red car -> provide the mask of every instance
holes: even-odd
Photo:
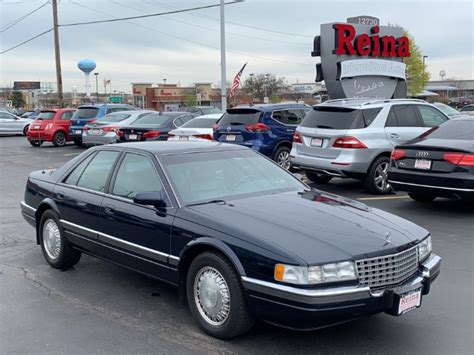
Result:
[[[52,142],[54,146],[60,147],[65,145],[70,139],[69,134],[70,119],[75,111],[74,109],[51,109],[47,110],[42,110],[36,118],[30,125],[27,135],[28,140],[32,146],[40,146],[44,141]]]

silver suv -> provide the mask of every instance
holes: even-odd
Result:
[[[406,99],[384,100],[356,99],[341,99],[327,101],[314,107],[306,116],[294,134],[290,160],[293,167],[305,170],[308,179],[316,183],[326,183],[334,177],[348,177],[363,180],[368,191],[377,194],[384,194],[391,191],[391,187],[387,181],[387,170],[389,166],[390,154],[394,147],[420,135],[431,127],[436,126],[450,119],[433,105],[421,100]]]

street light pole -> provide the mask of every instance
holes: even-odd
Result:
[[[99,73],[95,72],[94,75],[95,75],[96,83],[96,97],[98,103],[99,101],[99,99],[98,78]]]
[[[220,24],[221,54],[221,109],[226,111],[227,107],[227,102],[226,81],[226,63],[225,40],[225,19],[224,4],[224,0],[220,0]]]

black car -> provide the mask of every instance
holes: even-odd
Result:
[[[395,189],[401,191],[407,191],[410,197],[417,201],[427,202],[432,201],[437,197],[474,199],[474,122],[472,118],[466,117],[448,121],[441,125],[433,128],[418,138],[403,145],[396,147],[391,156],[391,166],[388,173],[388,179]]]
[[[199,115],[183,112],[160,112],[158,113],[150,114],[138,119],[128,126],[123,127],[117,132],[121,142],[133,141],[158,140],[167,140],[169,132],[181,126]]]
[[[48,263],[57,270],[71,268],[86,253],[127,267],[177,286],[182,295],[186,297],[193,316],[207,333],[220,338],[230,338],[246,332],[257,318],[290,328],[309,330],[381,312],[399,315],[418,307],[440,271],[441,258],[431,252],[431,238],[428,231],[408,221],[349,199],[311,189],[272,161],[245,147],[212,142],[141,142],[91,148],[55,171],[38,171],[30,174],[21,208],[23,216],[37,230],[37,240]]]

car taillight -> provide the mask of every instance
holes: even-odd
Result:
[[[113,132],[117,133],[119,131],[120,127],[118,126],[106,126],[102,128],[104,132]]]
[[[455,165],[462,166],[474,166],[474,154],[454,153],[446,153],[443,155],[443,159]]]
[[[212,125],[212,129],[215,131],[219,129],[219,127],[217,123],[215,123]]]
[[[302,140],[301,134],[297,132],[295,132],[293,136],[293,143],[303,143]]]
[[[84,131],[88,131],[89,130],[89,126],[85,125],[83,128]]]
[[[96,122],[96,121],[95,117],[94,119],[87,120],[87,123],[91,123]]]
[[[338,148],[343,148],[362,149],[367,148],[367,146],[359,140],[357,138],[349,136],[343,136],[345,137],[341,137],[337,138],[333,144],[333,147]]]
[[[117,130],[116,132],[117,136],[121,138],[124,137],[124,132],[120,130]]]
[[[160,134],[160,132],[156,130],[152,130],[147,132],[146,131],[143,135],[143,138],[147,139],[150,138],[155,138],[159,136]]]
[[[245,127],[247,131],[254,132],[266,132],[270,130],[270,127],[262,123],[255,123],[257,124],[246,125]]]
[[[392,151],[390,158],[392,160],[398,160],[404,158],[406,154],[405,150],[397,149],[396,149]]]
[[[213,140],[213,139],[212,135],[208,134],[197,134],[199,135],[194,135],[194,137],[201,139],[209,140]]]

